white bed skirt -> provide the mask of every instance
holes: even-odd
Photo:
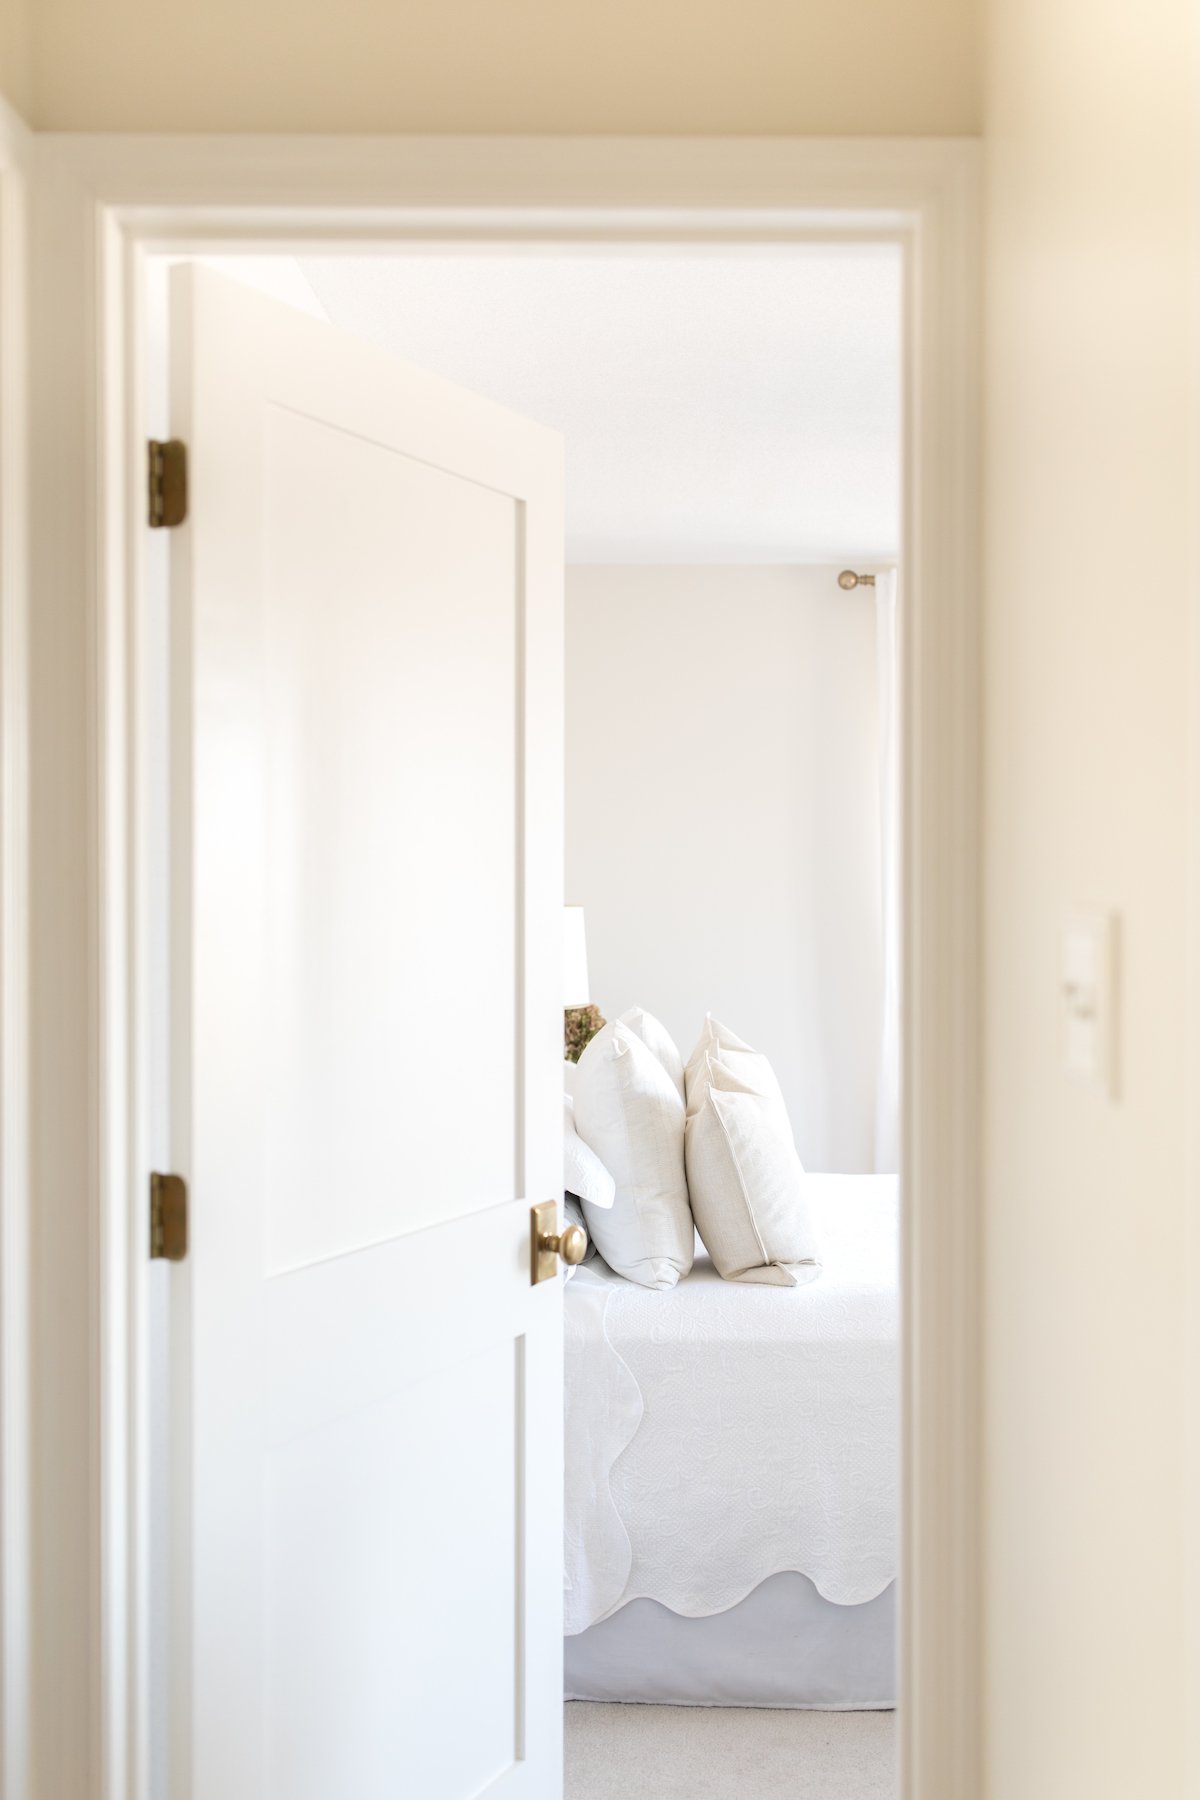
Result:
[[[683,1618],[652,1599],[635,1599],[604,1620],[565,1640],[565,1697],[570,1700],[834,1710],[885,1709],[895,1706],[896,1631],[894,1582],[873,1600],[855,1605],[838,1605],[823,1599],[806,1575],[782,1572],[767,1579],[738,1604],[718,1614]]]

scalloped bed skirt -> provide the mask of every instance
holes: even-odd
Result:
[[[565,1695],[566,1699],[661,1704],[843,1710],[892,1708],[896,1701],[895,1583],[873,1599],[857,1605],[838,1605],[824,1599],[805,1575],[787,1572],[770,1576],[738,1604],[721,1613],[692,1618],[680,1616],[652,1599],[634,1599],[604,1620],[565,1640]]]

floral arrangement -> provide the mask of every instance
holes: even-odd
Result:
[[[578,1007],[566,1008],[564,1013],[565,1027],[565,1059],[577,1064],[588,1043],[602,1028],[606,1022],[595,1004]]]

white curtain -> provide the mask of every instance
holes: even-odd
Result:
[[[876,1090],[875,1171],[893,1173],[899,1169],[899,1083],[900,1079],[899,992],[900,721],[899,716],[898,580],[895,570],[877,574],[875,590],[877,639],[882,983],[881,1026]]]

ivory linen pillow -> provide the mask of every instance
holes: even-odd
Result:
[[[807,1201],[803,1168],[797,1153],[778,1083],[767,1059],[733,1038],[734,1052],[725,1061],[719,1041],[711,1041],[700,1060],[693,1056],[687,1069],[686,1170],[696,1228],[720,1275],[727,1280],[792,1287],[819,1275],[819,1248]]]
[[[680,1053],[671,1035],[657,1018],[636,1005],[620,1015],[619,1022],[627,1026],[658,1059],[671,1078],[679,1093],[681,1100],[685,1098],[685,1086],[684,1067]]]
[[[708,1013],[702,1032],[689,1060],[685,1073],[685,1098],[690,1106],[692,1087],[703,1079],[705,1061],[710,1058],[738,1076],[750,1088],[775,1102],[782,1113],[790,1137],[791,1128],[779,1082],[767,1057],[747,1044]]]
[[[587,1046],[578,1064],[574,1102],[576,1130],[614,1178],[616,1192],[611,1210],[590,1205],[584,1196],[584,1215],[600,1254],[616,1272],[646,1288],[672,1288],[692,1267],[695,1235],[684,1169],[684,1102],[660,1061],[625,1023],[617,1021],[605,1026]]]

